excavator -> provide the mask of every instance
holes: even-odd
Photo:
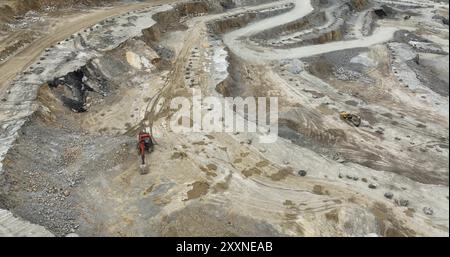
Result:
[[[348,113],[349,112],[341,112],[340,115],[341,119],[345,121],[351,125],[356,126],[354,127],[358,127],[360,126],[362,121],[361,122],[361,117],[357,115]]]
[[[145,173],[144,172],[146,168],[146,163],[145,161],[146,153],[150,153],[153,152],[154,148],[154,142],[152,136],[148,133],[144,131],[139,133],[138,138],[138,148],[142,163],[141,164],[141,173]]]

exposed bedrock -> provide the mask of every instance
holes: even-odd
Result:
[[[210,32],[217,34],[223,34],[228,32],[234,30],[241,28],[247,25],[252,22],[277,15],[291,10],[295,6],[292,4],[284,4],[277,6],[268,8],[264,8],[259,10],[252,10],[241,13],[234,15],[226,16],[220,19],[209,22],[208,25]]]
[[[347,24],[346,20],[352,16],[360,15],[358,10],[353,10],[351,3],[335,3],[324,8],[318,8],[321,4],[316,2],[315,10],[309,14],[297,20],[278,26],[265,30],[251,36],[251,40],[259,45],[276,48],[293,48],[307,45],[322,44],[334,41],[338,41],[344,38],[345,31]],[[368,30],[365,28],[360,28],[363,30]],[[348,25],[352,27],[357,25]],[[371,17],[367,16],[366,20]]]
[[[277,27],[261,32],[253,36],[253,40],[263,40],[267,38],[276,37],[303,30],[312,28],[316,26],[321,25],[325,23],[327,19],[326,14],[323,10],[319,12],[315,12],[306,16],[299,20]]]

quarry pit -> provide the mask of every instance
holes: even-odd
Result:
[[[0,4],[0,236],[304,236],[369,236],[392,237],[449,236],[449,85],[448,76],[449,52],[448,1],[416,0],[311,0],[63,1],[54,1],[49,4],[23,5],[10,0]],[[221,99],[229,97],[277,97],[279,107],[277,141],[266,145],[258,140],[260,133],[174,133],[168,126],[175,112],[169,102],[178,97],[191,98],[193,90]],[[156,144],[153,152],[147,156],[147,171],[142,175],[135,135],[144,130],[151,132]],[[342,111],[358,114],[361,118],[361,126],[355,127],[339,118]],[[202,104],[200,113],[218,115],[216,109]]]

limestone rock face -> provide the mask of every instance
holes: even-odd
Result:
[[[32,224],[30,222],[14,217],[12,213],[8,211],[0,209],[0,236],[5,236],[10,237],[14,236],[21,237],[51,237],[54,235],[43,227],[38,225]]]

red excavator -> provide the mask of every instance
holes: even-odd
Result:
[[[138,147],[139,151],[142,161],[142,166],[144,166],[144,168],[146,164],[145,161],[145,157],[146,153],[150,153],[153,152],[154,148],[154,143],[152,137],[149,133],[145,132],[141,132],[138,136]]]

